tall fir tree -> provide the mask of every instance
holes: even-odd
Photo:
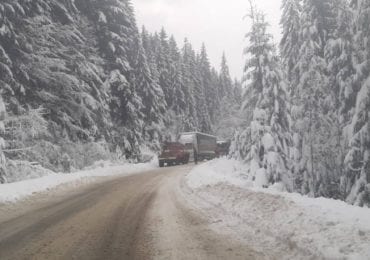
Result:
[[[196,104],[196,108],[198,120],[198,130],[205,133],[211,133],[211,117],[209,109],[207,93],[206,91],[208,90],[210,77],[207,70],[206,74],[203,67],[205,63],[204,62],[205,52],[201,53],[202,54],[197,54],[193,51],[190,56],[191,61],[190,72],[192,76],[192,81],[194,86],[194,90]]]
[[[173,109],[177,115],[183,115],[186,110],[186,104],[185,97],[183,89],[184,87],[182,81],[182,76],[183,78],[181,67],[182,60],[181,59],[181,55],[176,42],[175,38],[171,35],[169,42],[170,65],[170,71],[169,75],[171,84],[171,89],[173,89],[173,94],[172,98],[173,102]]]
[[[240,124],[240,119],[239,114],[241,102],[241,87],[237,82],[233,82],[231,78],[227,61],[225,53],[223,53],[221,60],[221,64],[220,71],[217,84],[215,83],[218,87],[218,91],[217,114],[216,120],[214,124],[215,134],[221,138],[227,140],[231,140],[234,133]]]
[[[302,11],[301,0],[283,0],[282,5],[282,14],[280,23],[282,27],[283,31],[282,38],[280,44],[280,51],[282,59],[283,64],[286,69],[287,77],[288,82],[294,86],[298,83],[299,77],[299,73],[298,68],[296,65],[300,47],[300,42],[301,22],[301,13]]]
[[[122,149],[129,156],[139,153],[138,143],[140,142],[140,134],[143,124],[140,112],[143,106],[142,101],[135,87],[135,72],[133,67],[136,62],[137,56],[135,51],[139,36],[132,7],[130,1],[114,0],[105,0],[96,2],[96,11],[98,15],[99,46],[104,56],[108,59],[109,63],[106,69],[109,75],[105,83],[110,90],[111,99],[110,102],[110,109],[113,120],[116,126],[114,132],[114,142],[120,145]]]
[[[354,96],[351,94],[352,90],[354,70],[353,58],[354,52],[354,45],[352,31],[351,29],[352,25],[353,15],[346,0],[338,0],[331,3],[331,8],[333,15],[333,24],[335,25],[329,33],[325,48],[325,59],[327,64],[328,82],[329,84],[328,89],[330,93],[328,100],[329,105],[328,110],[328,117],[331,121],[330,136],[325,145],[328,152],[324,155],[328,170],[323,177],[322,189],[319,194],[323,196],[339,198],[343,196],[343,190],[340,189],[340,181],[344,174],[344,159],[349,142],[346,136],[347,126],[351,117],[350,112]]]
[[[330,130],[332,126],[328,117],[328,102],[327,97],[330,97],[330,91],[328,87],[327,66],[324,56],[324,51],[328,35],[329,1],[303,0],[300,40],[301,46],[297,60],[297,64],[300,74],[300,78],[299,83],[294,90],[294,94],[292,98],[292,114],[294,122],[293,128],[295,132],[294,140],[295,146],[294,158],[296,162],[294,167],[295,175],[295,188],[306,194],[313,196],[318,195],[322,181],[322,174],[326,174],[328,169],[322,160],[322,156],[328,152],[323,144],[330,136]]]
[[[353,90],[356,96],[356,102],[353,108],[353,118],[349,126],[350,148],[345,160],[346,170],[346,174],[344,181],[346,198],[347,202],[362,206],[370,206],[370,111],[370,44],[369,40],[370,34],[370,25],[369,21],[370,13],[370,0],[354,0],[350,3],[355,13],[354,24],[354,31],[356,47],[355,64],[356,71],[355,76],[355,80]]]
[[[187,39],[185,39],[184,44],[182,50],[182,69],[183,81],[182,79],[183,86],[183,90],[187,106],[186,116],[184,118],[184,131],[194,131],[198,130],[198,115],[197,110],[196,97],[195,86],[193,78],[192,69],[195,65],[194,51],[191,45]]]
[[[210,121],[214,121],[215,117],[214,112],[217,108],[218,96],[218,91],[217,86],[212,84],[212,80],[211,67],[208,57],[207,51],[204,43],[203,42],[200,53],[198,67],[199,65],[200,79],[200,83],[204,93],[205,98],[205,102],[207,106],[207,112],[206,112],[209,116]],[[208,127],[204,127],[204,130],[207,130],[207,132],[211,132],[211,127],[206,126]],[[206,124],[212,125],[210,122]]]
[[[233,154],[244,159],[249,165],[249,178],[256,179],[260,185],[267,186],[276,183],[282,183],[287,190],[293,190],[292,177],[289,171],[289,166],[288,161],[290,140],[289,133],[288,111],[286,105],[287,95],[280,62],[275,52],[275,48],[272,42],[272,36],[267,33],[268,25],[262,13],[258,11],[257,12],[251,4],[250,18],[252,21],[252,26],[251,30],[247,35],[249,44],[245,50],[245,54],[249,56],[245,66],[245,78],[247,81],[247,95],[244,96],[244,108],[247,108],[246,113],[253,110],[253,117],[247,129],[236,135],[233,146]]]
[[[164,116],[166,109],[166,104],[163,92],[155,77],[152,76],[144,49],[140,39],[137,44],[137,60],[135,68],[135,72],[136,88],[138,93],[142,100],[143,105],[142,109],[143,117],[143,132],[144,140],[150,144],[149,146],[154,150],[160,149],[160,145],[162,138],[162,134],[165,127],[165,121]]]

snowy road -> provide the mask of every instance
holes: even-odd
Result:
[[[71,191],[67,193],[37,195],[32,203],[20,202],[12,206],[0,206],[0,259],[251,259],[260,258],[256,252],[228,237],[219,235],[209,229],[210,221],[198,211],[191,209],[179,194],[178,191],[184,176],[191,170],[192,166],[175,167],[155,170],[141,174],[113,179],[75,191]]]

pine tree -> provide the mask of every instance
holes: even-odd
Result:
[[[234,133],[240,124],[241,119],[239,113],[241,102],[241,87],[237,81],[236,82],[232,82],[225,54],[225,52],[222,56],[221,63],[220,74],[218,78],[218,82],[213,84],[215,84],[218,86],[218,92],[219,94],[217,108],[218,106],[217,113],[218,115],[214,123],[216,135],[227,140],[231,140]]]
[[[141,98],[143,105],[142,109],[144,126],[143,132],[145,141],[148,141],[151,145],[153,150],[157,150],[160,148],[161,134],[164,128],[164,116],[166,108],[166,104],[164,96],[162,90],[156,81],[152,76],[144,49],[140,40],[137,44],[138,47],[137,52],[137,61],[135,65],[135,70],[136,88],[138,93]]]
[[[232,82],[226,57],[225,53],[223,53],[221,62],[221,66],[219,80],[219,92],[218,90],[219,98],[220,100],[225,98],[231,100],[229,101],[233,100],[233,82]]]
[[[182,49],[182,73],[183,77],[182,84],[184,94],[187,107],[186,115],[184,119],[185,120],[184,125],[184,131],[194,131],[198,130],[198,117],[196,100],[196,96],[194,80],[194,76],[191,69],[195,67],[195,57],[194,51],[190,43],[185,39],[183,48]]]
[[[137,56],[135,51],[135,46],[137,46],[139,35],[137,28],[132,6],[129,1],[117,0],[105,0],[96,2],[98,16],[99,46],[103,54],[109,62],[106,69],[111,73],[104,84],[109,88],[111,97],[110,104],[110,110],[112,118],[116,125],[114,137],[114,142],[121,146],[129,156],[134,155],[139,153],[138,143],[140,142],[140,133],[143,125],[141,113],[143,104],[135,86],[136,80],[133,66],[136,62]]]
[[[185,96],[183,91],[182,80],[183,75],[181,69],[181,55],[174,37],[171,35],[169,42],[170,69],[169,77],[171,84],[171,89],[173,89],[173,98],[172,96],[173,104],[173,109],[177,115],[183,115],[186,110],[186,105]]]
[[[197,54],[194,52],[192,52],[190,57],[191,59],[190,67],[190,72],[192,76],[192,80],[194,87],[194,91],[196,104],[196,108],[198,120],[198,127],[199,131],[206,133],[211,133],[211,118],[208,103],[207,91],[209,87],[209,83],[210,77],[206,68],[205,69],[206,64],[205,59],[205,52],[202,54]]]
[[[329,82],[328,90],[330,91],[330,97],[326,98],[329,104],[328,111],[328,117],[331,122],[330,133],[330,137],[326,142],[327,151],[324,156],[326,163],[328,169],[323,177],[323,181],[319,195],[323,196],[340,198],[340,179],[344,174],[344,158],[349,144],[344,134],[350,119],[350,111],[353,106],[351,105],[353,98],[352,92],[354,69],[353,59],[354,51],[354,45],[352,32],[351,28],[352,24],[353,16],[347,1],[337,0],[331,4],[331,9],[334,16],[333,24],[335,25],[328,36],[329,38],[326,43],[325,50],[325,57]]]
[[[159,83],[162,88],[165,95],[165,99],[169,108],[172,108],[173,104],[173,99],[172,101],[174,91],[173,87],[171,83],[170,74],[171,67],[170,62],[170,58],[169,56],[170,52],[167,34],[163,28],[162,29],[158,37],[154,38],[157,44],[157,65],[159,73]]]
[[[294,93],[292,101],[293,105],[292,112],[294,122],[295,139],[295,171],[296,189],[306,194],[313,196],[317,195],[322,181],[321,176],[327,174],[328,169],[322,159],[328,151],[325,142],[330,136],[331,123],[328,117],[328,106],[331,103],[326,99],[331,96],[328,88],[327,67],[324,57],[324,50],[329,31],[328,22],[329,17],[328,10],[328,1],[305,0],[303,3],[300,39],[301,46],[297,61],[297,66],[300,73],[300,80],[298,85],[293,91]]]
[[[199,65],[200,77],[201,83],[205,97],[205,101],[207,106],[207,113],[209,117],[210,122],[215,120],[215,112],[218,106],[218,91],[217,86],[212,84],[212,80],[211,67],[205,45],[203,42],[201,49],[199,60]],[[207,130],[209,133],[212,127],[204,126],[203,130]]]
[[[366,0],[353,0],[351,3],[355,14],[354,25],[354,31],[356,47],[355,64],[356,71],[353,92],[356,96],[356,103],[353,110],[353,118],[349,126],[350,148],[345,160],[346,170],[346,175],[343,179],[343,183],[347,197],[347,202],[361,206],[365,205],[370,206],[370,115],[370,54],[370,42],[368,41],[370,34],[370,26],[369,22],[370,10],[370,1]]]
[[[294,86],[298,83],[299,77],[299,73],[298,69],[296,65],[300,47],[300,39],[299,35],[301,31],[301,17],[300,17],[302,9],[301,4],[301,0],[283,0],[282,7],[281,25],[283,30],[283,35],[280,44],[280,50],[283,64],[287,71],[287,78],[288,82]]]
[[[290,140],[289,135],[288,111],[286,107],[286,98],[287,100],[286,88],[280,68],[281,64],[275,52],[275,48],[272,42],[272,36],[266,32],[268,25],[265,21],[264,14],[257,11],[251,6],[250,17],[252,21],[252,26],[251,31],[246,35],[250,45],[245,49],[245,53],[249,58],[245,66],[245,77],[248,81],[247,88],[247,95],[244,96],[244,107],[253,112],[253,117],[248,128],[241,133],[237,134],[240,140],[234,140],[233,149],[241,149],[238,151],[232,153],[248,161],[250,178],[256,178],[257,183],[261,185],[268,185],[281,182],[287,190],[292,190],[292,180],[289,172],[288,157]],[[239,145],[234,143],[240,141],[244,142]]]
[[[5,105],[1,96],[0,97],[0,135],[1,133],[0,140],[0,184],[6,183],[7,180],[6,177],[7,172],[6,167],[6,160],[3,151],[5,144],[4,140],[2,137],[4,133],[5,129],[3,121],[5,118],[6,112]]]

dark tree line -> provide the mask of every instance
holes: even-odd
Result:
[[[70,154],[79,168],[97,159],[106,159],[108,153],[117,152],[128,158],[140,158],[140,150],[143,145],[155,150],[159,148],[160,142],[174,136],[181,131],[199,131],[214,133],[221,118],[220,111],[236,100],[240,100],[240,86],[230,79],[225,57],[223,58],[221,72],[211,67],[205,46],[197,53],[187,39],[180,48],[173,37],[169,37],[164,30],[158,33],[149,33],[144,29],[140,32],[135,21],[134,9],[129,0],[5,0],[0,3],[0,88],[10,119],[5,119],[5,131],[3,135],[8,147],[10,142],[17,148],[33,147],[22,153],[7,154],[9,158],[36,161],[47,167],[54,169],[60,164],[59,159],[64,152]],[[33,111],[42,111],[40,120],[45,120],[47,131],[38,131],[30,136],[22,133],[14,134],[11,125],[15,118],[28,116]],[[91,157],[85,164],[81,158]]]

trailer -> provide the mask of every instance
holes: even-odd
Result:
[[[191,160],[194,160],[194,148],[197,152],[198,160],[206,160],[204,159],[210,160],[215,158],[216,156],[217,144],[217,137],[212,135],[207,134],[198,132],[184,132],[179,135],[178,142],[183,144],[184,146],[185,144],[186,149],[190,154]]]

